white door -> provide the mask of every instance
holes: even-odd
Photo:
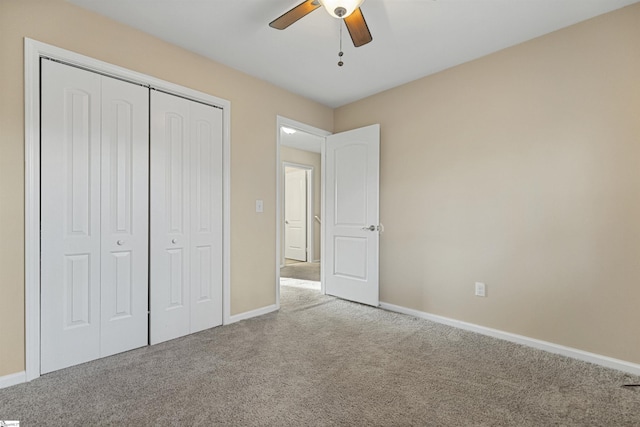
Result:
[[[190,334],[222,324],[222,272],[223,242],[222,209],[223,174],[222,168],[223,114],[221,109],[195,102],[190,102],[189,108],[191,154],[190,181],[191,185],[190,208],[191,223],[190,250],[191,317]]]
[[[342,298],[374,306],[379,306],[378,258],[379,254],[379,138],[380,128],[378,124],[326,137],[325,156],[325,242],[324,276],[326,293]]]
[[[148,293],[149,169],[149,110],[148,106],[149,92],[147,88],[107,77],[102,77],[102,84],[101,219],[101,357],[148,345]]]
[[[151,95],[151,217],[151,258],[150,262],[151,316],[150,340],[153,344],[222,324],[222,110],[161,92],[153,91]]]
[[[285,189],[284,194],[285,210],[285,258],[301,261],[307,261],[307,193],[306,170],[292,167],[285,167]]]
[[[144,345],[147,341],[147,235],[148,92],[145,88],[47,60],[42,61],[41,118],[41,374]]]

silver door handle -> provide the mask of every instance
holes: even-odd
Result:
[[[289,224],[289,221],[287,220],[285,220],[285,224]]]
[[[176,244],[178,241],[178,239],[174,238],[171,240],[171,243]]]
[[[375,225],[371,225],[368,227],[362,227],[362,230],[374,231],[376,230],[376,226]]]
[[[122,246],[125,242],[124,240],[117,240],[117,242],[116,242],[118,246]]]

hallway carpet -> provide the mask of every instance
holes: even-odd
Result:
[[[0,390],[0,419],[21,420],[21,426],[93,426],[100,425],[145,426],[407,426],[411,425],[430,426],[640,426],[640,390],[622,385],[640,382],[638,377],[435,323],[333,298],[310,289],[282,286],[281,311],[48,374],[31,382]]]
[[[299,263],[288,263],[280,269],[280,276],[286,278],[290,278],[302,280],[306,280],[318,282],[320,281],[320,263],[297,262]]]

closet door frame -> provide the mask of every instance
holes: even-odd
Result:
[[[59,61],[95,72],[152,88],[220,108],[223,112],[223,256],[222,264],[223,274],[223,325],[230,323],[230,175],[230,102],[220,98],[98,60],[64,49],[27,38],[25,38],[24,46],[25,96],[25,336],[25,366],[24,381],[30,381],[40,376],[40,186],[40,63],[42,57]]]

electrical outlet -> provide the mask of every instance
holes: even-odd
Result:
[[[263,200],[256,200],[255,207],[255,209],[257,213],[261,213],[264,211],[264,207]]]
[[[480,282],[476,282],[475,285],[475,295],[481,297],[485,297],[486,295],[486,288],[485,284]]]

